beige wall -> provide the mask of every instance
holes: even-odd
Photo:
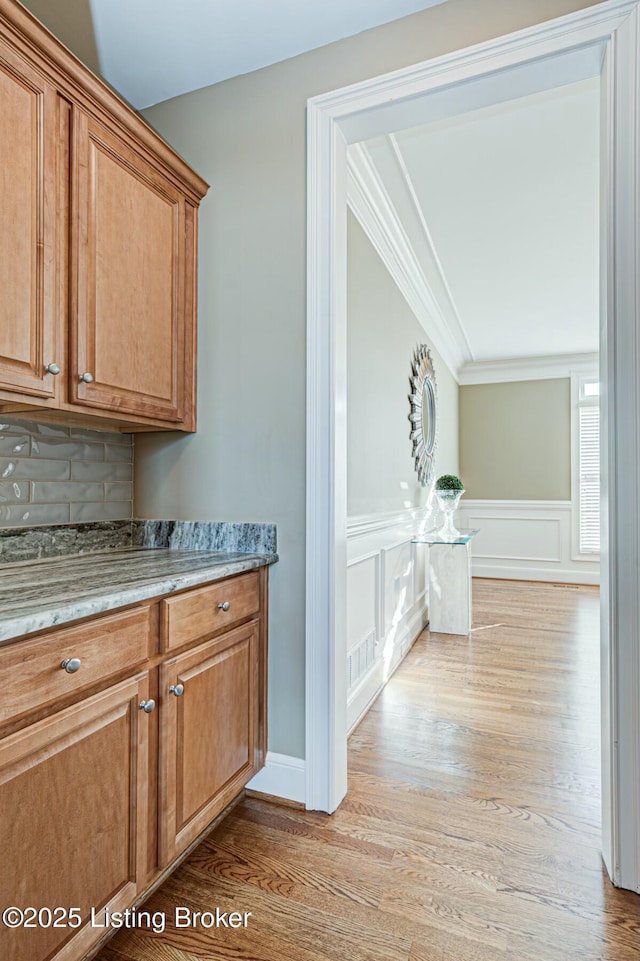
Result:
[[[269,709],[271,750],[301,757],[304,753],[305,319],[306,194],[306,101],[309,97],[595,4],[596,0],[451,0],[447,3],[275,65],[172,100],[148,111],[149,120],[213,185],[202,207],[200,248],[199,429],[195,436],[147,435],[136,441],[136,511],[145,516],[269,520],[277,523],[281,561],[272,572]]]
[[[469,498],[547,500],[569,500],[571,496],[570,466],[570,379],[561,379],[464,386],[460,387],[460,474]]]
[[[94,72],[100,73],[100,66],[91,7],[91,0],[20,0],[34,16],[50,30],[81,60]]]
[[[400,510],[425,504],[427,492],[419,483],[411,451],[408,393],[411,361],[416,346],[421,342],[433,346],[355,217],[348,214],[348,289],[347,293],[348,337],[348,512],[350,516]],[[437,352],[432,349],[438,387],[439,423],[436,474],[458,471],[458,386]]]

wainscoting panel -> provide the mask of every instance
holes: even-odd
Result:
[[[472,540],[472,572],[474,576],[587,584],[599,584],[599,558],[575,559],[572,550],[571,501],[523,501],[469,500],[463,499],[455,521],[458,527],[479,528],[479,534]]]
[[[383,599],[384,622],[385,637],[389,637],[389,632],[396,629],[414,603],[413,574],[413,551],[410,541],[405,541],[387,548],[381,548],[382,567],[381,574],[382,584],[384,588]]]
[[[353,729],[400,662],[428,620],[428,547],[410,543],[418,530],[431,527],[427,510],[353,517],[348,519],[347,528],[348,565],[347,569],[348,693],[347,711],[348,729]]]

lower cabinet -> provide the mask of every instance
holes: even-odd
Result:
[[[258,625],[254,622],[234,630],[167,661],[160,667],[160,694],[161,708],[159,717],[160,783],[160,865],[164,868],[196,838],[257,771],[255,753],[258,736],[258,688],[259,668]]]
[[[131,905],[146,881],[148,750],[150,716],[138,706],[148,698],[148,673],[144,673],[113,686],[0,741],[0,849],[4,865],[0,875],[0,906],[24,911],[25,925],[14,929],[0,924],[0,957],[6,961],[38,961],[55,957],[57,961],[77,959],[103,934],[99,914],[91,919],[91,908],[119,911]]]
[[[119,611],[0,647],[0,674],[11,680],[0,711],[0,910],[16,906],[24,921],[12,928],[0,920],[0,961],[81,961],[112,929],[104,917],[131,908],[218,816],[263,764],[266,747],[266,652],[267,568]]]

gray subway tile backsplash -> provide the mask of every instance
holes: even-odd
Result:
[[[0,505],[0,528],[23,527],[30,527],[38,525],[63,524],[70,523],[70,504],[57,504],[37,505],[29,503],[20,506],[14,505]]]
[[[67,481],[71,476],[71,466],[69,461],[26,457],[15,457],[11,458],[0,459],[0,481],[10,477],[17,480],[23,479],[36,480]]]
[[[0,505],[9,502],[29,502],[29,482],[8,481],[0,481]]]
[[[10,434],[5,434],[4,432],[0,434],[0,457],[26,456],[30,456],[30,438],[28,434],[22,433],[18,434],[14,433]]]
[[[100,462],[72,461],[70,465],[71,475],[71,481],[93,481],[130,482],[131,476],[131,465],[127,462]]]
[[[133,443],[131,435],[6,418],[0,418],[0,528],[65,523],[76,521],[126,520],[132,517]]]
[[[105,432],[92,429],[78,428],[73,427],[68,431],[71,438],[93,442],[115,444],[119,444],[125,446],[130,446],[131,442],[131,435],[114,432]]]
[[[110,461],[127,462],[130,458],[130,452],[123,445],[108,443],[105,446],[106,453],[105,460]]]
[[[32,424],[31,422],[27,422],[26,427],[36,426],[38,434],[44,437],[60,437],[64,438],[70,436],[70,428],[65,426],[49,423],[44,423]],[[21,426],[25,426],[24,422],[21,422]]]
[[[34,435],[31,439],[31,456],[72,460],[75,459],[93,461],[105,461],[105,444],[90,443],[69,438],[57,438]],[[124,450],[127,448],[118,448]]]
[[[105,499],[110,502],[115,502],[132,501],[133,497],[133,488],[131,482],[108,482],[104,484]]]
[[[71,522],[86,522],[98,520],[129,520],[132,514],[130,502],[114,503],[116,502],[98,502],[94,503],[74,503],[70,504],[70,518]]]
[[[35,482],[32,486],[33,501],[37,503],[50,503],[63,501],[68,503],[79,502],[97,502],[103,499],[107,499],[105,495],[105,485],[98,483],[77,483]]]

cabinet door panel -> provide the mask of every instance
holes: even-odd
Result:
[[[165,866],[203,831],[255,772],[258,719],[258,625],[254,622],[207,643],[162,665],[160,679],[162,707],[161,718],[161,820],[160,831],[161,863]],[[178,698],[169,692],[169,686],[184,685],[184,693]]]
[[[42,398],[54,398],[57,382],[55,376],[44,373],[47,363],[64,363],[55,353],[54,305],[55,287],[54,240],[55,236],[56,168],[55,138],[57,102],[56,90],[0,40],[0,143],[3,147],[0,170],[0,390],[15,391]]]
[[[80,929],[45,927],[10,930],[0,925],[0,957],[9,961],[43,961],[56,952],[56,961],[78,957],[105,932],[89,923],[91,908],[121,910],[131,905],[146,878],[147,782],[147,749],[151,719],[137,707],[148,691],[147,673],[124,682],[0,741],[0,845],[6,870],[0,871],[0,904],[20,907],[79,907],[84,924]]]
[[[185,205],[183,196],[169,181],[110,132],[77,110],[74,121],[74,238],[73,251],[75,301],[72,310],[72,370],[70,394],[71,402],[179,422],[184,416],[184,317]],[[87,371],[94,379],[88,384],[78,378]]]

